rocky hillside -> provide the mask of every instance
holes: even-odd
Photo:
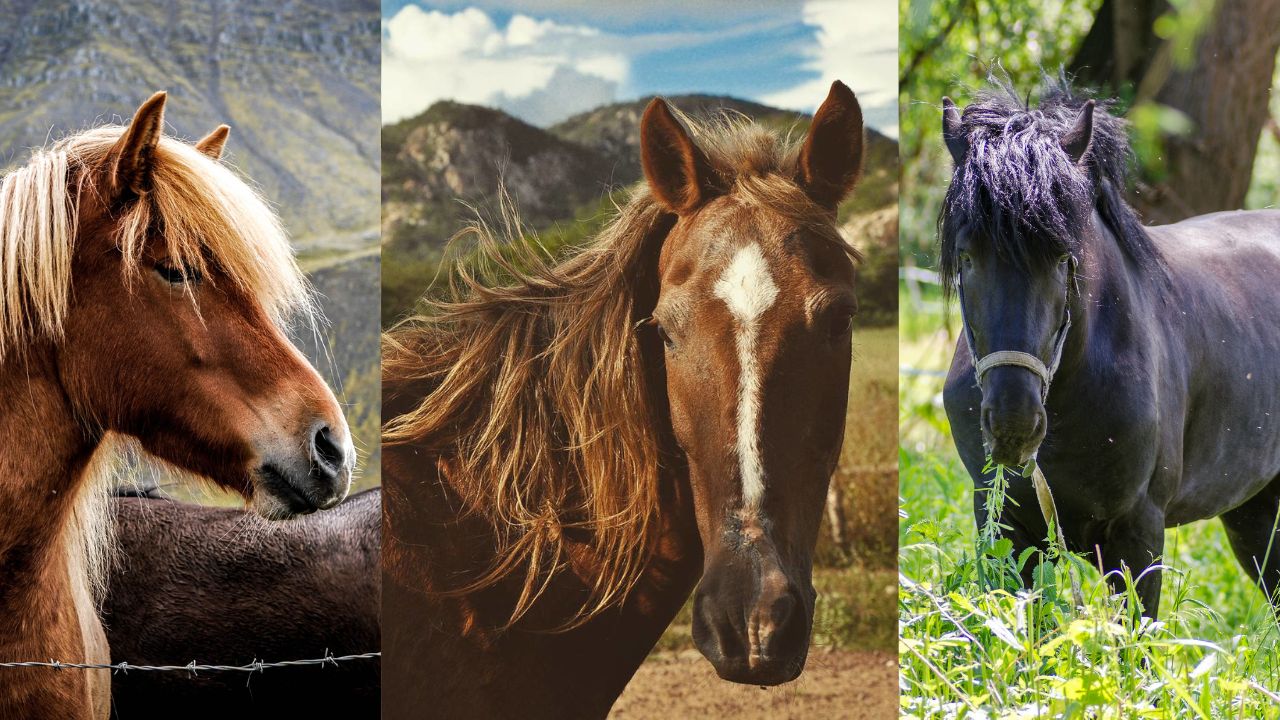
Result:
[[[589,148],[559,138],[497,110],[442,101],[421,114],[382,129],[382,160],[383,242],[411,252],[428,253],[440,247],[463,222],[476,214],[468,204],[488,215],[495,211],[494,202],[500,185],[519,202],[521,216],[529,223],[538,227],[572,215],[578,207],[599,197],[609,174],[609,161]]]
[[[376,3],[369,0],[323,0],[319,2],[241,3],[159,0],[141,3],[124,0],[0,0],[0,168],[23,163],[30,147],[103,122],[126,122],[138,105],[156,90],[168,90],[167,132],[195,140],[222,122],[232,126],[226,160],[259,188],[280,213],[319,292],[331,325],[321,340],[299,337],[299,344],[313,358],[347,405],[358,446],[376,461],[364,467],[365,485],[376,483],[379,399],[378,268],[380,25]]]
[[[544,131],[497,110],[448,102],[437,103],[422,114],[383,128],[383,322],[389,324],[409,311],[439,273],[443,247],[454,234],[478,217],[495,220],[501,185],[518,206],[521,220],[553,249],[587,240],[610,216],[610,191],[641,180],[637,126],[649,97],[637,101],[607,105],[570,118]],[[844,227],[860,231],[852,241],[877,262],[868,264],[865,273],[896,272],[897,142],[869,129],[865,172],[858,191],[840,208]],[[727,112],[740,114],[783,132],[800,135],[807,130],[808,116],[731,98],[699,95],[669,97],[672,103],[690,115],[704,117]],[[885,317],[896,301],[895,292],[872,302],[871,309]],[[877,222],[855,222],[860,217],[875,214]]]
[[[195,139],[224,121],[233,127],[228,159],[254,180],[278,207],[293,235],[309,247],[367,245],[377,221],[380,31],[376,3],[365,0],[329,0],[321,2],[236,3],[165,0],[132,3],[125,0],[73,0],[66,2],[0,0],[0,165],[21,161],[27,148],[103,121],[126,121],[138,104],[156,90],[169,91],[167,114],[170,132]]]

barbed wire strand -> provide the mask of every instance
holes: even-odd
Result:
[[[335,656],[326,651],[325,657],[319,658],[265,662],[256,660],[244,665],[232,665],[198,664],[194,661],[184,665],[137,665],[124,662],[109,664],[60,662],[56,660],[38,661],[0,662],[0,669],[9,668],[48,668],[58,670],[68,669],[103,670],[127,673],[132,671],[155,672],[187,672],[194,675],[199,672],[261,672],[273,668],[315,666],[336,666],[340,663],[366,659],[380,658],[381,652],[373,652]]]

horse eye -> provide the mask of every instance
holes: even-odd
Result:
[[[156,262],[155,268],[156,272],[167,282],[174,285],[183,284],[191,282],[199,282],[201,278],[200,274],[196,270],[175,265],[167,261]]]
[[[665,328],[655,320],[654,325],[655,329],[659,337],[667,348],[670,349],[674,347],[674,342]]]
[[[962,251],[959,256],[962,263],[966,266],[972,266],[972,259],[971,255],[967,252]]]
[[[856,313],[856,308],[850,306],[846,306],[838,309],[832,314],[829,329],[829,335],[832,340],[838,340],[845,337],[851,333],[853,326]]]
[[[1071,258],[1069,254],[1063,254],[1059,259],[1059,265],[1067,265]]]

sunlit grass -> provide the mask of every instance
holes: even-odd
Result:
[[[972,512],[972,483],[956,455],[940,402],[942,379],[933,373],[948,366],[954,343],[955,322],[947,334],[936,288],[925,291],[925,303],[914,307],[904,293],[903,341],[902,364],[913,372],[903,376],[899,396],[903,433],[900,450],[902,517],[900,522],[899,641],[903,717],[917,718],[1280,718],[1280,633],[1268,602],[1237,565],[1218,520],[1201,522],[1167,532],[1160,622],[1134,621],[1123,596],[1113,597],[1103,577],[1083,560],[1073,561],[1082,589],[1082,606],[1072,603],[1066,561],[1043,565],[1032,590],[1022,591],[1012,577],[979,577],[977,568],[1011,567],[1019,563],[1006,542],[979,543]]]

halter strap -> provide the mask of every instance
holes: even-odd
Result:
[[[957,274],[957,284],[962,321],[966,342],[973,360],[976,383],[981,389],[985,374],[996,367],[1005,366],[1021,367],[1035,374],[1041,380],[1042,400],[1047,399],[1051,382],[1060,364],[1067,337],[1071,328],[1070,297],[1070,288],[1075,276],[1076,264],[1075,257],[1070,258],[1066,282],[1067,294],[1062,322],[1055,335],[1050,361],[1047,366],[1037,355],[1021,351],[1009,350],[998,350],[981,357],[976,352],[973,332],[968,320],[962,281]]]
[[[1037,356],[1021,351],[1003,350],[993,352],[980,359],[975,365],[975,373],[980,383],[987,371],[995,367],[1004,366],[1013,366],[1022,367],[1036,374],[1046,386],[1051,382],[1052,373]]]

